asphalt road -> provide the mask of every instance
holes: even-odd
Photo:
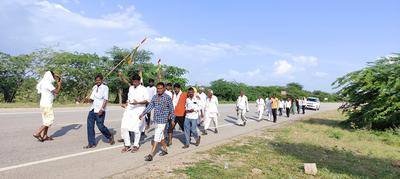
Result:
[[[50,128],[49,133],[54,137],[54,141],[40,143],[31,136],[37,128],[41,125],[41,117],[39,109],[0,109],[0,178],[101,178],[149,164],[149,163],[144,161],[144,156],[150,152],[150,142],[152,139],[153,128],[150,129],[140,149],[137,153],[121,153],[122,143],[117,143],[112,146],[106,143],[100,132],[96,128],[96,137],[98,144],[96,148],[88,150],[81,148],[87,144],[86,123],[86,119],[88,112],[88,108],[59,108],[55,110],[55,124]],[[162,157],[156,156],[151,163],[155,163],[159,160],[169,160],[183,152],[193,152],[197,149],[207,145],[222,142],[244,134],[270,126],[278,125],[288,120],[300,119],[302,117],[325,111],[334,110],[340,105],[336,103],[322,103],[320,111],[313,111],[307,110],[305,115],[297,114],[288,118],[279,116],[277,125],[266,120],[259,122],[255,120],[257,117],[255,105],[251,105],[250,112],[246,114],[249,120],[247,125],[243,127],[236,125],[236,115],[233,104],[224,104],[219,106],[220,113],[219,122],[220,127],[219,134],[213,134],[211,131],[207,136],[203,136],[199,148],[191,145],[189,149],[182,149],[183,144],[179,141],[184,137],[180,131],[175,132],[175,138],[172,145],[169,149],[169,155]],[[106,115],[105,125],[116,132],[115,138],[120,140],[120,123],[123,113],[123,109],[119,107],[110,107]]]

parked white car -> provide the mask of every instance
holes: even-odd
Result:
[[[313,97],[308,97],[306,103],[306,108],[308,109],[319,110],[320,108],[320,102],[319,98]]]

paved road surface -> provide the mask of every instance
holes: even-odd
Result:
[[[88,110],[84,108],[60,108],[55,110],[55,123],[52,127],[49,132],[55,139],[54,141],[41,143],[36,140],[32,137],[33,132],[41,125],[40,109],[0,109],[0,178],[102,178],[147,164],[144,160],[144,156],[150,152],[150,142],[152,138],[153,129],[151,127],[150,132],[141,147],[139,152],[133,154],[129,153],[121,154],[122,144],[118,143],[112,146],[106,143],[102,137],[100,132],[96,129],[97,140],[99,141],[98,145],[95,149],[85,150],[82,147],[87,144],[86,125],[86,119]],[[219,120],[220,125],[219,134],[214,134],[210,131],[208,136],[203,136],[199,148],[208,144],[213,144],[231,139],[236,136],[242,135],[252,131],[275,125],[274,123],[267,121],[256,122],[257,115],[255,112],[256,107],[252,105],[250,111],[247,115],[249,122],[245,127],[235,125],[236,121],[236,115],[232,104],[219,105],[219,109],[221,114]],[[123,113],[123,109],[119,107],[110,107],[107,113],[105,125],[118,133],[114,137],[120,140],[120,121]],[[183,152],[192,151],[197,148],[191,144],[189,149],[181,149],[183,144],[178,140],[183,140],[183,136],[180,132],[176,132],[176,137],[173,142],[173,144],[169,149],[169,156],[176,155]],[[323,103],[320,111],[307,111],[306,116],[317,112],[321,112],[335,109],[340,105],[335,103]],[[289,118],[283,117],[278,117],[278,123],[289,120],[298,119],[305,116],[305,115],[295,115]],[[159,160],[168,159],[171,157],[159,157],[158,154],[153,162]]]

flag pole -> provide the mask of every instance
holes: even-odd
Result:
[[[161,58],[159,58],[157,64],[158,62],[158,71],[157,69],[158,73],[158,82],[161,82]]]
[[[115,66],[110,70],[104,78],[105,80],[120,64],[121,66],[122,62],[124,62],[130,55],[135,54],[140,46],[141,45],[147,40],[147,37],[145,37],[130,53],[126,56]],[[89,96],[86,96],[83,100],[85,101]]]
[[[121,66],[122,62],[127,61],[125,60],[129,58],[128,57],[132,55],[134,58],[134,54],[135,55],[137,51],[141,44],[142,45],[147,39],[147,37],[145,37],[131,52],[127,55],[115,66],[109,71],[105,77],[106,79],[120,64]]]

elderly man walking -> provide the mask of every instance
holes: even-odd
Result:
[[[243,90],[241,92],[240,90],[240,95],[237,100],[236,105],[236,110],[238,118],[237,117],[238,121],[237,124],[240,126],[245,126],[247,121],[247,119],[245,115],[249,110],[248,99]]]
[[[205,104],[205,115],[204,130],[203,135],[207,135],[207,130],[208,130],[212,120],[214,123],[215,128],[214,132],[217,133],[218,133],[218,114],[219,116],[218,109],[218,104],[219,106],[218,98],[214,95],[212,90],[208,90],[208,93]]]
[[[54,87],[53,84],[55,80],[56,75],[51,71],[47,71],[44,75],[44,76],[41,80],[37,85],[37,90],[40,95],[41,93],[40,106],[40,107],[42,111],[42,125],[33,136],[41,142],[48,140],[53,140],[51,136],[50,138],[47,134],[49,127],[53,124],[54,120],[53,103],[55,97],[58,93],[60,90],[61,86],[61,82],[60,78],[57,82],[57,88]]]

